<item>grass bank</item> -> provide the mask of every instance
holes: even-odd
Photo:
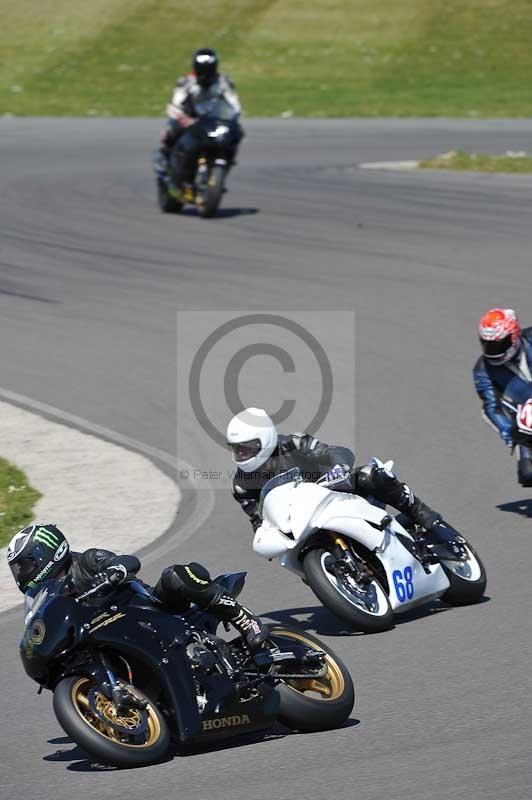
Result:
[[[0,113],[31,115],[162,115],[176,74],[187,69],[191,51],[198,46],[215,46],[223,56],[223,68],[235,78],[248,115],[341,116],[454,116],[487,117],[532,115],[532,94],[529,87],[532,70],[532,3],[528,0],[335,0],[205,0],[200,6],[191,0],[47,0],[0,0],[0,45],[3,55],[0,68]]]
[[[480,153],[468,153],[461,151],[452,151],[418,163],[420,168],[453,170],[472,171],[494,173],[532,173],[532,157],[525,154],[516,154],[492,155]]]
[[[33,518],[32,510],[34,505],[40,497],[40,493],[30,486],[25,475],[19,468],[0,458],[0,546],[5,546],[15,532],[31,522]]]

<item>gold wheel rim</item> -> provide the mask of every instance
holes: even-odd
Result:
[[[126,715],[117,716],[115,704],[99,692],[96,702],[98,710],[108,722],[107,724],[93,713],[89,703],[88,692],[91,686],[91,681],[84,677],[78,679],[71,688],[71,697],[74,708],[85,723],[97,733],[115,744],[132,749],[142,749],[154,745],[161,736],[161,728],[159,719],[151,702],[146,708],[148,727],[148,739],[142,744],[131,744],[122,741],[117,733],[113,728],[113,724],[117,724],[127,729],[133,729],[140,723],[141,717],[140,711],[136,709],[130,709]]]
[[[319,678],[312,678],[294,679],[284,682],[288,687],[302,694],[309,692],[317,693],[321,697],[313,699],[329,702],[338,699],[343,693],[345,689],[345,680],[340,667],[334,658],[327,653],[325,653],[326,660],[328,668],[327,675]],[[294,639],[300,641],[312,649],[317,650],[321,649],[313,641],[302,634],[286,630],[279,629],[272,632],[272,636],[277,636]]]

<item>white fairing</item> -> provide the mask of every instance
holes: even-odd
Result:
[[[323,486],[312,483],[292,481],[271,490],[265,497],[262,509],[263,522],[256,532],[253,543],[254,551],[268,559],[279,558],[282,565],[298,574],[303,574],[297,554],[308,537],[318,530],[329,530],[359,542],[378,557],[382,564],[388,580],[390,604],[395,613],[400,613],[427,601],[441,596],[449,587],[449,581],[440,564],[431,565],[426,570],[397,537],[397,532],[406,539],[412,538],[394,518],[383,531],[381,527],[386,514],[384,510],[355,495],[331,491]]]

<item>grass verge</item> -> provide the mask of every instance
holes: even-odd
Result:
[[[530,77],[532,73],[532,3],[528,0],[361,0],[206,0],[200,6],[192,0],[23,0],[0,0],[0,49],[3,55],[0,67],[0,114],[26,115],[151,116],[163,114],[176,75],[187,70],[193,48],[212,45],[220,51],[223,69],[234,77],[249,115],[338,116],[467,116],[471,117],[532,116]]]
[[[15,532],[31,522],[33,518],[33,506],[41,496],[39,492],[30,486],[25,475],[21,470],[4,459],[0,458],[0,546],[5,546]]]
[[[494,173],[532,173],[532,157],[525,154],[518,153],[499,155],[492,155],[480,153],[469,153],[462,151],[452,151],[418,163],[420,168],[470,171]]]

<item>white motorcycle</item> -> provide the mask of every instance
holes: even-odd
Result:
[[[320,480],[315,483],[305,482],[298,467],[271,478],[262,489],[259,508],[263,520],[254,537],[253,548],[256,553],[269,559],[279,558],[281,565],[302,578],[325,606],[354,629],[368,633],[383,631],[393,626],[393,616],[438,598],[452,605],[465,605],[481,601],[486,585],[486,573],[479,557],[465,539],[443,521],[429,534],[411,522],[405,515],[391,516],[381,507],[357,495],[333,490],[339,481]],[[374,459],[375,464],[391,470],[393,462],[382,463]]]

